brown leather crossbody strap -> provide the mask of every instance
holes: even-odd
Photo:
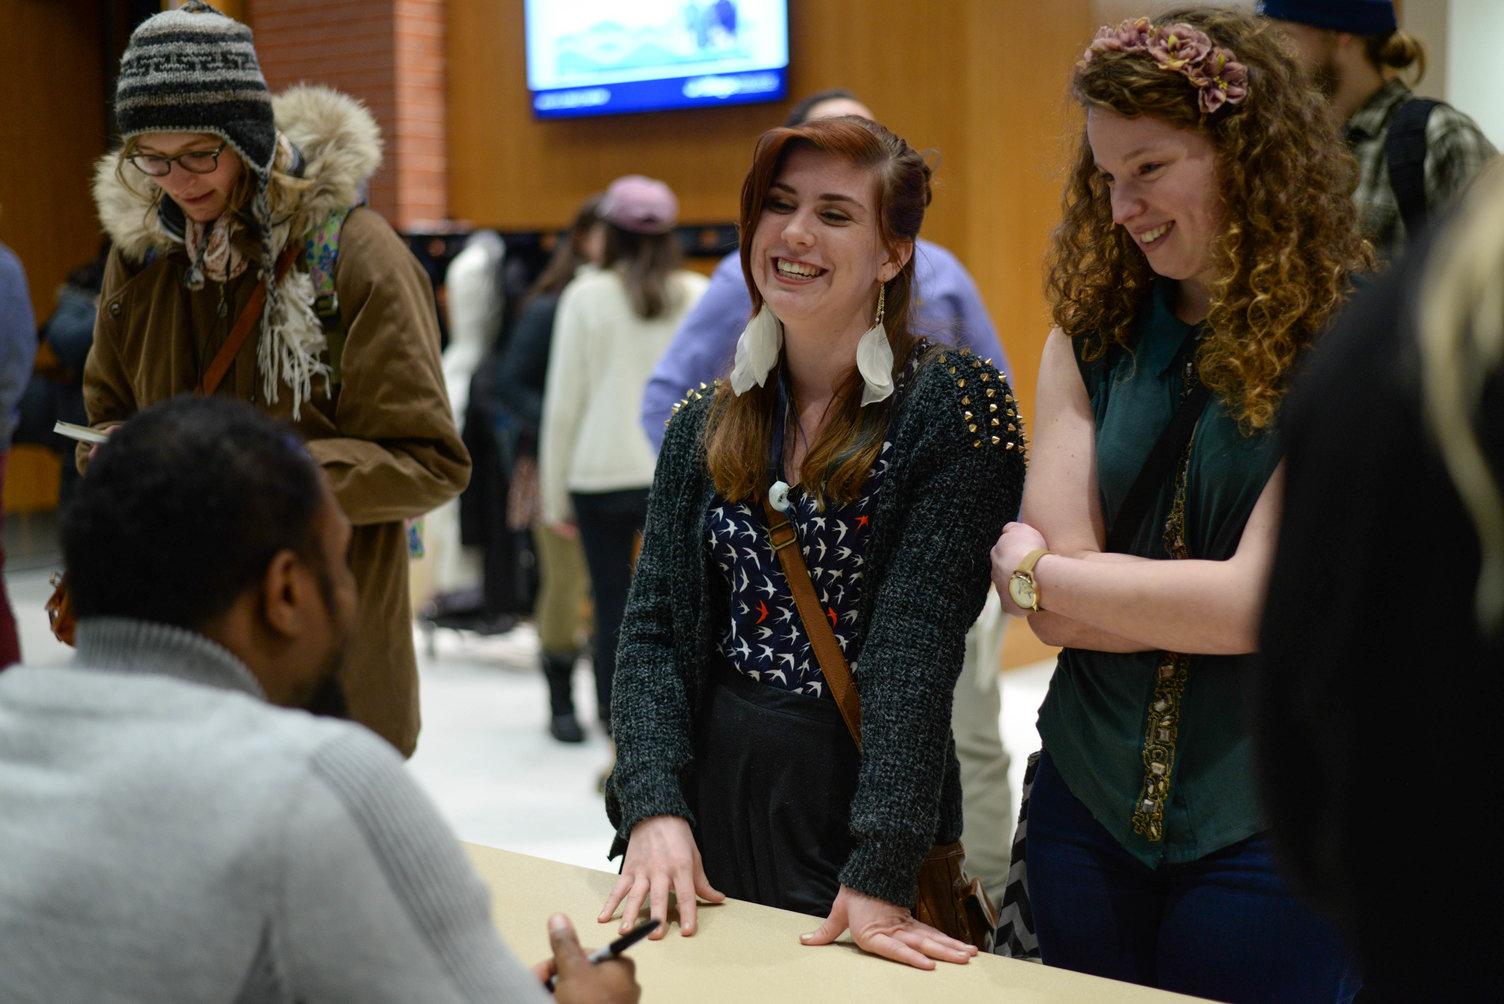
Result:
[[[265,280],[257,284],[245,306],[240,313],[226,341],[210,363],[194,393],[197,397],[207,397],[213,395],[243,345],[251,330],[259,320],[267,296],[267,284]],[[290,240],[288,246],[276,262],[275,273],[276,278],[279,282],[301,250],[301,245]]]
[[[764,498],[764,507],[768,520],[770,541],[774,552],[778,557],[807,635],[830,691],[857,747],[861,747],[861,716],[859,699],[850,670],[825,614],[816,596],[811,578],[801,553],[796,532],[788,518]]]

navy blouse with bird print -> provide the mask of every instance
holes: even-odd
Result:
[[[737,670],[759,682],[817,698],[828,696],[819,662],[812,649],[781,566],[770,544],[765,509],[718,498],[705,517],[707,553],[729,589],[730,624],[717,645],[722,656]],[[815,592],[853,675],[858,666],[851,656],[863,589],[867,543],[882,482],[890,464],[891,427],[859,498],[845,505],[818,509],[814,498],[797,485],[789,491],[790,516]],[[924,353],[917,350],[896,380],[895,393],[903,397]]]
[[[809,642],[781,565],[769,543],[766,515],[762,508],[720,500],[706,515],[706,547],[730,593],[730,625],[719,641],[719,651],[734,667],[755,681],[815,697],[826,696],[823,674]],[[871,515],[889,460],[881,457],[869,476],[860,498],[846,505],[817,509],[814,498],[797,485],[789,492],[790,516],[818,599],[848,660],[863,587],[864,561]],[[892,445],[886,441],[881,449],[885,455]]]

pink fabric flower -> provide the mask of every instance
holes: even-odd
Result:
[[[1081,65],[1089,64],[1095,55],[1103,52],[1146,53],[1162,68],[1181,73],[1198,91],[1198,106],[1204,114],[1211,114],[1227,104],[1238,104],[1246,98],[1248,91],[1248,72],[1246,66],[1237,62],[1229,50],[1215,47],[1207,35],[1185,22],[1162,27],[1154,27],[1146,16],[1121,22],[1117,27],[1105,26],[1099,28],[1083,57]]]
[[[1157,29],[1149,43],[1149,53],[1165,68],[1180,70],[1186,67],[1200,64],[1212,50],[1212,43],[1208,36],[1189,25],[1182,23],[1165,28]]]

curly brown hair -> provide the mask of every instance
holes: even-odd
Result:
[[[1077,65],[1070,91],[1084,109],[1103,108],[1127,117],[1150,116],[1206,136],[1214,148],[1225,226],[1210,255],[1217,277],[1210,288],[1209,332],[1196,355],[1200,379],[1225,403],[1247,433],[1272,425],[1290,370],[1299,354],[1324,329],[1349,292],[1353,274],[1374,268],[1373,250],[1357,231],[1353,198],[1358,172],[1320,95],[1295,65],[1273,27],[1261,19],[1230,9],[1198,7],[1172,11],[1151,20],[1156,27],[1185,23],[1201,31],[1248,68],[1247,98],[1205,114],[1198,107],[1198,91],[1183,73],[1165,69],[1144,52],[1104,51]],[[1110,194],[1083,128],[1048,261],[1047,288],[1055,324],[1069,337],[1082,340],[1085,359],[1097,360],[1112,346],[1131,348],[1136,321],[1146,306],[1155,274],[1124,228],[1114,225]]]

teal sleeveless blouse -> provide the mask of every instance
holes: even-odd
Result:
[[[1061,653],[1037,722],[1043,745],[1072,792],[1129,852],[1150,867],[1192,861],[1258,833],[1262,828],[1250,763],[1250,736],[1242,717],[1252,656],[1192,656],[1174,663],[1165,652],[1118,654],[1066,648]],[[1077,359],[1094,415],[1097,471],[1103,512],[1110,524],[1154,444],[1169,423],[1185,386],[1185,370],[1197,329],[1172,313],[1175,282],[1158,280],[1137,328],[1132,352],[1117,347],[1092,363]],[[1281,458],[1275,435],[1266,430],[1246,436],[1216,394],[1211,397],[1193,434],[1186,471],[1184,543],[1189,558],[1220,560],[1235,553],[1248,517]],[[1141,557],[1167,559],[1165,527],[1174,499],[1173,476],[1167,479],[1130,548]]]

